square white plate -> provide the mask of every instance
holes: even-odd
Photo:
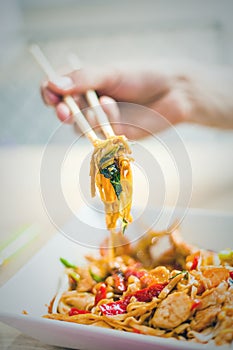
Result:
[[[59,260],[61,256],[78,263],[84,263],[84,255],[88,252],[93,252],[93,248],[89,248],[76,244],[59,233],[57,233],[25,266],[0,289],[0,321],[18,329],[22,332],[47,344],[76,349],[101,350],[105,349],[118,350],[128,349],[141,350],[143,347],[148,350],[163,349],[172,350],[214,348],[209,346],[193,343],[136,334],[90,326],[43,319],[41,316],[47,313],[47,305],[57,291],[59,279],[63,269]],[[233,246],[233,216],[197,210],[190,210],[181,224],[181,232],[186,241],[216,251]],[[89,208],[83,208],[79,214],[89,220],[96,220],[101,222],[103,218],[95,218]],[[150,210],[138,220],[143,220],[142,224],[145,228],[147,221],[157,214],[155,210]],[[94,227],[85,227],[85,234],[80,227],[74,228],[90,239],[95,233]],[[165,226],[164,214],[157,223],[156,228]],[[75,220],[68,223],[68,228],[74,225]],[[177,210],[177,218],[184,212]],[[29,315],[22,315],[23,310],[27,311]],[[133,234],[135,227],[128,234]]]

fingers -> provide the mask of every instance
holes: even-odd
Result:
[[[109,94],[109,92],[113,91],[119,82],[120,74],[116,70],[108,68],[103,71],[99,69],[87,68],[89,69],[82,69],[74,71],[67,75],[59,77],[47,83],[48,88],[56,94],[62,96],[66,94],[84,94],[87,90],[91,89],[96,90],[102,94]]]
[[[63,102],[60,102],[56,107],[56,113],[58,117],[61,122],[70,123],[70,124],[73,123],[73,118],[71,114],[70,110],[67,105]]]
[[[54,106],[58,104],[61,100],[61,96],[58,95],[51,90],[49,88],[47,82],[44,82],[41,86],[40,90],[42,98],[45,104],[50,106]]]
[[[73,81],[72,77],[66,76],[60,76],[58,77],[52,81],[50,79],[47,83],[47,85],[50,90],[56,94],[61,96],[69,94],[73,94],[75,91],[76,86],[75,85],[75,81]]]

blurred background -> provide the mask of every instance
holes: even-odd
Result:
[[[216,64],[232,66],[233,60],[233,47],[232,43],[233,31],[233,2],[229,0],[143,0],[96,1],[92,0],[9,0],[0,2],[0,26],[1,67],[0,86],[1,114],[0,134],[1,174],[1,217],[0,230],[2,246],[18,232],[31,228],[40,243],[48,238],[55,228],[51,223],[42,204],[40,190],[40,166],[44,148],[55,129],[60,125],[52,110],[43,105],[39,92],[39,85],[44,76],[29,53],[28,46],[32,43],[39,43],[57,70],[65,64],[67,53],[76,52],[84,63],[102,66],[116,62],[154,60],[164,58],[174,60],[185,59],[197,61],[209,65]],[[193,190],[190,205],[191,207],[224,212],[233,212],[233,168],[232,164],[233,132],[213,129],[194,125],[180,125],[177,129],[183,140],[190,158],[193,174]],[[80,195],[75,192],[73,182],[68,175],[72,173],[72,164],[80,164],[79,152],[76,152],[69,164],[67,174],[64,180],[65,195],[76,211],[80,203]],[[176,191],[176,181],[165,157],[162,161],[167,171],[167,190],[166,205],[173,205]],[[55,143],[54,157],[65,144],[69,143],[74,134],[73,127],[65,126]],[[57,212],[64,222],[68,219],[59,208],[51,182],[51,192]],[[24,251],[21,261],[38,248],[38,243],[30,246],[30,250]],[[172,148],[176,146],[168,130],[161,137],[166,137]],[[82,148],[91,151],[87,141],[82,139]],[[155,155],[158,150],[152,149]]]

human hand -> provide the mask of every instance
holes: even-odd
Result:
[[[191,108],[189,99],[182,88],[185,78],[153,67],[147,68],[130,69],[126,67],[116,69],[110,68],[102,71],[98,69],[83,69],[74,71],[67,75],[61,77],[55,81],[48,81],[43,84],[41,88],[42,97],[47,105],[54,106],[58,117],[61,121],[72,122],[72,118],[69,108],[62,100],[63,95],[71,94],[75,99],[81,109],[87,107],[84,97],[85,92],[90,89],[96,90],[100,98],[100,102],[104,110],[107,114],[116,134],[124,134],[131,139],[136,139],[158,131],[164,128],[164,125],[175,124],[186,120]],[[124,114],[124,108],[119,111],[116,101],[131,103],[144,106],[149,108],[148,113],[140,108],[137,113],[137,106],[132,106],[132,110],[130,114],[129,109]],[[93,128],[98,124],[94,118],[87,114],[87,118]],[[161,114],[165,119],[160,117],[158,113]],[[153,114],[152,111],[159,112]],[[161,123],[162,119],[166,122]]]

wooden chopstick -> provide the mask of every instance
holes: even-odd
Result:
[[[101,105],[98,97],[95,91],[93,90],[88,90],[85,94],[86,99],[89,105],[93,108],[99,124],[106,138],[108,138],[112,136],[116,136],[109,122],[108,117],[104,111]],[[72,53],[68,57],[69,62],[72,67],[72,69],[80,69],[80,61],[76,55]]]
[[[78,125],[81,130],[85,135],[91,142],[93,145],[98,139],[98,138],[78,106],[72,96],[68,95],[66,95],[63,99],[64,101],[70,109],[75,121]],[[33,44],[30,48],[30,51],[37,62],[50,80],[53,80],[59,77],[44,54],[38,45]]]

